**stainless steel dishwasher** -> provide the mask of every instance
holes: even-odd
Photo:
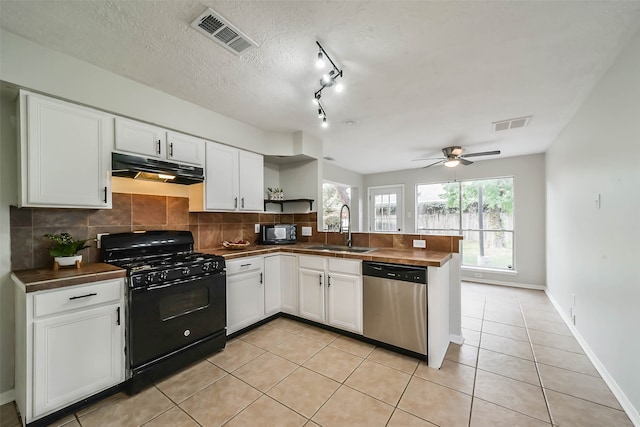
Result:
[[[427,267],[412,266],[365,261],[362,265],[363,273],[363,336],[423,355],[427,356]]]

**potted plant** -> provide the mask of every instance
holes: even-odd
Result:
[[[63,266],[76,265],[77,262],[82,262],[82,254],[78,255],[77,253],[81,250],[88,248],[89,246],[85,244],[88,240],[74,240],[69,233],[63,233],[59,234],[47,234],[43,235],[55,244],[49,248],[49,254],[54,257],[54,261],[59,266]]]

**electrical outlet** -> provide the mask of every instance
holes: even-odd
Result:
[[[105,235],[107,235],[110,233],[98,233],[96,236],[96,248],[99,249],[100,249],[101,245],[101,237]]]
[[[312,236],[312,227],[304,226],[302,227],[301,228],[301,235],[304,236]]]
[[[474,273],[474,277],[478,278],[482,278],[483,277],[482,273]]]
[[[413,247],[416,248],[426,248],[426,240],[413,240]]]
[[[260,233],[260,224],[255,224],[254,226],[254,230],[256,234]]]

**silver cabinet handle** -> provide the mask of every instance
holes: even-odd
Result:
[[[161,154],[161,140],[158,140],[157,143],[157,154]]]
[[[329,274],[328,279],[328,281],[327,282],[329,288],[331,286],[331,282],[330,280],[331,278]]]
[[[260,284],[263,284],[263,273],[260,273]]]
[[[245,207],[244,198],[243,196],[241,199],[241,208],[244,208]]]
[[[238,198],[236,198],[238,197],[234,198],[234,208],[238,208],[237,207]]]
[[[321,282],[323,282],[322,279],[322,274],[319,274],[319,284],[321,287],[323,283]]]
[[[173,157],[173,143],[170,143],[169,146],[169,156],[172,157]]]

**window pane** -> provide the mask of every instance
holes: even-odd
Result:
[[[429,230],[459,230],[459,196],[458,183],[447,183],[443,184],[417,185],[417,226],[418,232],[423,232]]]
[[[464,231],[462,243],[462,265],[468,267],[496,268],[497,269],[513,269],[513,232],[509,231],[486,231],[482,232],[474,231]]]
[[[374,231],[397,231],[396,208],[396,194],[392,193],[392,194],[375,195],[375,226]]]
[[[339,219],[340,208],[345,204],[350,205],[350,198],[351,188],[347,186],[325,182],[323,185],[323,230],[328,231],[339,231],[340,227],[340,217]]]
[[[497,230],[513,230],[513,178],[501,178],[462,182],[462,229],[468,229]],[[482,209],[478,208],[482,205]]]

